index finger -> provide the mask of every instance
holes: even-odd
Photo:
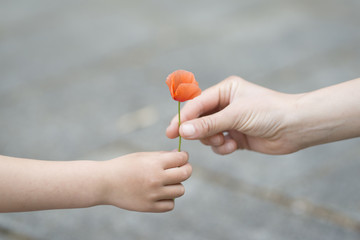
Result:
[[[218,109],[220,100],[220,90],[218,84],[205,90],[201,95],[187,102],[181,110],[181,123],[197,118],[207,113],[216,111]],[[178,114],[172,120],[166,131],[166,135],[170,138],[175,138],[179,136],[178,127]]]

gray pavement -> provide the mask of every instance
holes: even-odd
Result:
[[[176,103],[170,99],[167,87],[164,82],[167,74],[177,69],[186,69],[194,72],[200,85],[204,89],[231,75],[239,75],[250,81],[280,91],[295,93],[312,90],[359,77],[360,61],[360,2],[356,0],[283,1],[248,0],[200,1],[81,1],[77,0],[49,1],[2,0],[0,6],[0,154],[13,156],[53,160],[91,159],[102,160],[138,151],[170,150],[176,148],[177,142],[166,138],[164,133],[168,123],[176,111]],[[270,156],[242,150],[228,156],[218,156],[197,142],[184,141],[183,149],[189,151],[193,168],[193,176],[185,183],[186,195],[177,200],[175,211],[162,214],[138,213],[105,206],[82,209],[0,214],[0,239],[225,239],[275,240],[288,239],[360,239],[360,139],[353,139],[310,148],[293,154],[282,156]]]

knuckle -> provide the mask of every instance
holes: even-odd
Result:
[[[221,134],[218,134],[214,135],[209,138],[210,144],[210,145],[217,146],[221,146],[224,142],[224,136]]]
[[[146,182],[149,187],[153,188],[157,187],[161,185],[161,182],[159,178],[153,177],[149,177]]]
[[[235,75],[232,75],[228,77],[222,82],[227,83],[231,83],[243,81],[245,80],[240,77]]]
[[[208,117],[203,117],[205,118],[201,118],[200,125],[202,129],[203,129],[205,133],[208,133],[205,135],[211,135],[212,131],[216,128],[216,122],[214,118]]]
[[[200,139],[200,142],[203,144],[208,146],[211,145],[209,139],[207,138],[202,138],[204,139]]]
[[[159,193],[154,192],[152,193],[151,193],[147,195],[147,199],[149,202],[153,202],[158,200],[160,197]]]

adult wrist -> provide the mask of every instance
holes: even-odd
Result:
[[[294,117],[293,132],[297,135],[296,139],[299,149],[303,149],[308,147],[331,142],[347,138],[344,133],[345,118],[338,114],[325,95],[320,91],[315,91],[297,95],[294,112]]]

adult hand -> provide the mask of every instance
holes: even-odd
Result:
[[[200,96],[188,102],[181,111],[182,123],[180,127],[180,135],[186,139],[199,139],[203,143],[212,147],[213,151],[219,154],[228,154],[238,149],[247,149],[268,154],[287,154],[311,146],[360,136],[360,110],[359,106],[360,98],[360,78],[338,84],[306,93],[298,94],[287,94],[274,91],[248,82],[238,77],[230,77],[203,92]],[[177,117],[174,117],[168,128],[166,133],[169,138],[176,138],[179,134]]]
[[[290,141],[291,129],[287,128],[292,118],[295,102],[301,95],[293,95],[281,93],[255,85],[238,77],[233,76],[228,78],[216,85],[206,90],[198,97],[186,103],[181,112],[182,123],[180,127],[180,134],[183,138],[193,140],[198,139],[204,144],[212,147],[213,151],[219,154],[228,154],[233,152],[237,149],[246,149],[269,154],[284,154],[296,151],[300,148],[296,141]],[[179,135],[178,126],[178,118],[174,117],[167,129],[166,133],[169,138],[174,138]]]

